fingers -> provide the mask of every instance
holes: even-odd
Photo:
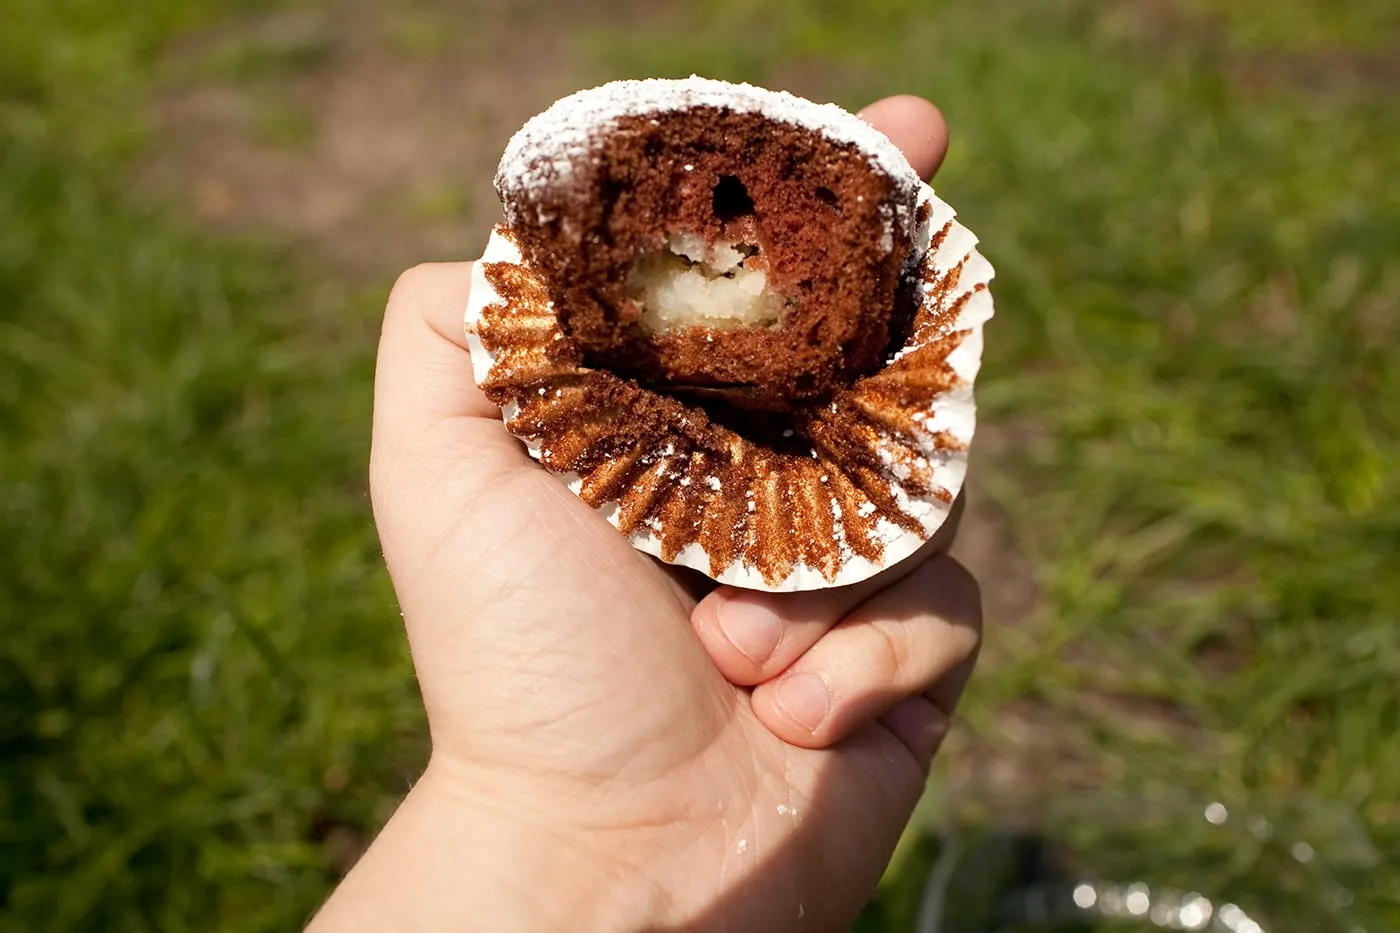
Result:
[[[960,495],[941,528],[916,554],[870,579],[847,586],[797,593],[768,593],[724,586],[716,589],[700,601],[692,615],[692,624],[719,671],[732,683],[742,686],[752,686],[776,677],[819,640],[846,615],[877,592],[908,576],[926,559],[946,552],[954,540],[964,506]]]
[[[859,115],[884,133],[901,149],[922,178],[929,179],[936,173],[946,153],[948,142],[948,129],[941,112],[931,102],[912,95],[899,95],[878,101],[861,110]]]
[[[980,593],[971,575],[949,557],[936,557],[918,567],[905,579],[871,597],[797,660],[781,677],[756,687],[751,698],[755,714],[775,735],[792,744],[812,748],[827,747],[889,712],[892,730],[920,753],[937,744],[971,671],[980,638]],[[928,708],[900,703],[915,694],[928,701]]]

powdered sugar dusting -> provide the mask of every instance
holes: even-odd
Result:
[[[819,133],[836,142],[851,144],[868,154],[874,163],[895,181],[899,201],[914,204],[921,182],[905,156],[885,135],[855,115],[833,104],[820,104],[788,93],[693,76],[687,79],[653,79],[616,81],[563,98],[529,121],[509,141],[496,174],[496,188],[503,200],[510,202],[509,192],[568,184],[578,166],[590,160],[600,137],[622,117],[708,106],[740,113],[756,113],[775,121],[800,126]],[[900,224],[908,224],[911,218],[901,210]]]

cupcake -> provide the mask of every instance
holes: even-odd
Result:
[[[963,480],[974,423],[972,383],[981,360],[981,325],[991,316],[990,267],[974,249],[975,242],[887,138],[852,114],[776,91],[695,78],[617,82],[565,98],[523,126],[506,148],[495,183],[506,213],[476,267],[466,325],[477,381],[533,455],[646,553],[702,571],[720,582],[768,590],[800,590],[856,582],[913,553],[944,522]]]

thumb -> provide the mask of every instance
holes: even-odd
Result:
[[[475,385],[462,322],[470,289],[471,263],[417,265],[400,276],[389,297],[383,322],[376,365],[370,472],[371,495],[381,540],[392,573],[396,562],[420,561],[433,541],[440,542],[457,516],[463,515],[478,491],[510,471],[529,467],[528,457],[501,426],[498,412]]]
[[[548,585],[554,591],[570,586],[606,597],[618,597],[604,581],[632,579],[653,569],[611,526],[530,458],[521,443],[506,430],[499,411],[476,386],[463,323],[471,284],[471,263],[421,265],[403,274],[393,289],[385,313],[376,367],[370,482],[374,512],[386,561],[406,614],[411,616],[414,604],[447,585],[458,602],[478,602],[506,586]]]

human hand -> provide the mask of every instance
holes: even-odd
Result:
[[[432,735],[429,769],[382,834],[316,919],[314,929],[842,929],[868,898],[918,797],[976,653],[980,612],[976,585],[945,553],[957,517],[919,555],[862,584],[807,593],[764,594],[722,586],[702,595],[690,575],[647,558],[530,458],[474,383],[461,323],[469,286],[469,263],[414,268],[396,284],[385,318],[376,379],[371,487],[384,554],[399,597]],[[862,114],[891,137],[926,178],[938,167],[946,145],[946,127],[932,104],[906,96],[880,101]]]

